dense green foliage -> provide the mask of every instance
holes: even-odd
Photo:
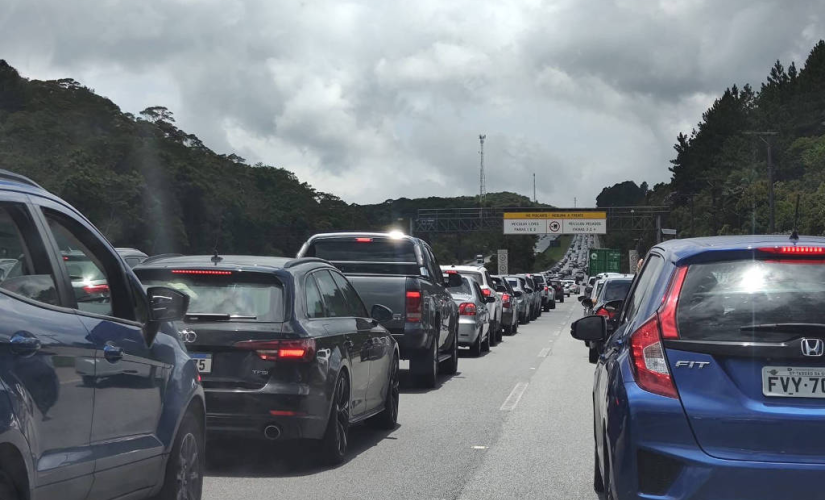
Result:
[[[83,212],[115,245],[137,247],[151,254],[167,252],[196,253],[213,252],[271,255],[292,255],[310,234],[325,231],[407,229],[418,208],[466,208],[478,206],[477,198],[469,197],[388,200],[380,204],[360,206],[346,203],[331,194],[319,192],[287,170],[260,164],[250,166],[239,155],[219,155],[208,148],[199,138],[176,127],[173,112],[161,106],[146,108],[138,117],[122,112],[114,103],[70,78],[50,81],[28,80],[0,59],[0,168],[27,175]],[[527,271],[533,263],[534,237],[504,238],[500,233],[458,235],[418,235],[430,240],[443,263],[465,261],[480,253],[487,255],[499,248],[510,248],[514,268]],[[490,193],[487,206],[532,206],[528,198],[511,193]]]
[[[680,134],[675,145],[676,157],[672,161],[670,182],[658,184],[644,196],[644,204],[670,206],[671,213],[665,227],[677,228],[679,237],[730,234],[763,234],[769,232],[768,161],[768,142],[771,150],[775,184],[775,232],[788,234],[793,229],[795,201],[800,198],[799,234],[823,235],[825,231],[825,42],[820,41],[813,48],[801,70],[792,62],[787,69],[778,60],[771,69],[766,81],[757,92],[749,85],[731,87],[724,92],[703,115],[696,128],[688,135]],[[600,198],[600,206],[609,206],[633,187],[623,183],[604,190]],[[608,245],[626,249],[636,246],[635,238],[620,235],[607,237]],[[645,235],[641,245],[644,250],[652,241],[652,235]],[[603,205],[601,197],[610,195]]]

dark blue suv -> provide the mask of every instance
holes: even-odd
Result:
[[[608,499],[802,499],[823,498],[822,479],[825,475],[825,305],[825,239],[808,237],[793,240],[780,236],[736,236],[668,241],[651,249],[625,300],[611,305],[620,310],[613,333],[608,336],[605,316],[588,316],[572,325],[573,338],[604,343],[596,366],[593,394],[595,452],[594,485]]]
[[[110,244],[80,213],[27,178],[0,170],[0,363],[0,499],[58,499],[65,500],[127,498],[200,499],[204,453],[204,396],[195,365],[169,321],[183,318],[189,298],[176,290],[160,287],[145,289]]]

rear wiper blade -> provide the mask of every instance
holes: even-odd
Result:
[[[256,320],[258,316],[240,315],[234,315],[218,313],[189,313],[185,315],[185,320],[194,322],[197,321],[221,321],[244,320]]]
[[[767,323],[765,324],[760,324],[748,325],[740,327],[740,331],[778,332],[793,333],[821,333],[825,334],[825,324],[819,323]]]

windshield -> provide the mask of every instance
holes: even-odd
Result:
[[[384,238],[358,238],[366,241],[358,241],[354,238],[340,239],[318,239],[310,245],[307,251],[307,256],[316,256],[334,262],[348,262],[407,263],[416,264],[417,260],[412,242],[408,240],[395,240]]]
[[[472,286],[470,282],[467,278],[462,278],[462,282],[460,286],[452,287],[447,288],[451,294],[455,296],[455,295],[468,296],[472,295]]]
[[[284,299],[282,286],[275,278],[255,273],[234,273],[228,276],[173,274],[169,271],[139,270],[136,273],[145,287],[158,286],[165,286],[181,291],[190,297],[188,312],[188,319],[197,320],[198,314],[204,314],[203,320],[214,319],[265,322],[280,322],[284,320]]]

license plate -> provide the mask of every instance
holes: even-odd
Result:
[[[786,367],[768,366],[762,368],[762,375],[763,395],[770,397],[825,398],[825,368],[811,367]]]
[[[210,373],[212,366],[212,355],[203,353],[190,353],[190,356],[195,362],[199,372],[202,373]]]

